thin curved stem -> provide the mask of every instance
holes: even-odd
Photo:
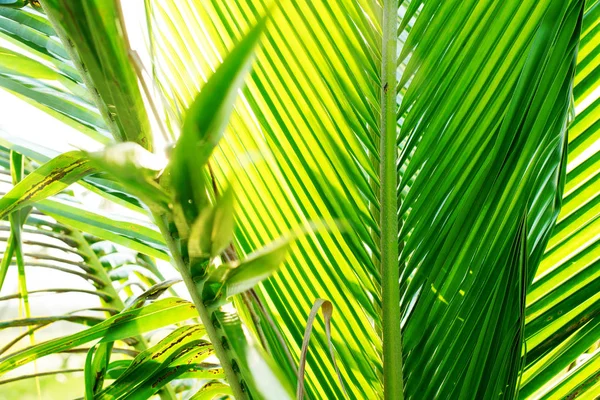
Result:
[[[211,314],[208,309],[204,304],[197,289],[189,270],[182,257],[177,244],[171,235],[164,220],[163,216],[155,214],[154,217],[156,223],[164,237],[176,267],[179,271],[186,286],[214,349],[227,378],[228,383],[236,400],[243,400],[247,398],[231,362],[211,319]]]

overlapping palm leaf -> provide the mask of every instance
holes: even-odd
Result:
[[[188,303],[176,298],[162,300],[148,308],[141,309],[145,301],[155,299],[177,281],[166,281],[151,258],[90,235],[84,234],[70,226],[60,223],[36,208],[23,215],[24,223],[15,236],[16,225],[2,224],[2,236],[0,240],[4,242],[0,272],[1,301],[4,310],[24,309],[28,311],[11,319],[3,318],[0,324],[3,340],[0,358],[0,370],[3,374],[43,356],[52,355],[57,359],[48,365],[57,364],[59,359],[89,351],[85,344],[99,338],[109,343],[119,340],[108,349],[115,363],[120,353],[126,356],[120,363],[147,349],[147,344],[142,335],[149,331],[193,318],[196,313]],[[11,381],[49,374],[82,371],[83,359],[77,359],[69,364],[65,362],[62,368],[50,371],[42,370],[26,376],[21,370],[14,372],[12,377],[1,383],[8,385]],[[44,333],[57,322],[67,322],[89,328],[70,330],[70,335],[54,339],[55,333]],[[3,190],[11,188],[8,151],[2,147],[0,158]],[[57,312],[49,315],[40,314],[39,303],[31,299],[41,296],[54,296]],[[66,203],[76,203],[71,193],[65,192],[45,201],[51,204],[61,198]],[[4,283],[7,275],[14,276],[18,268],[18,283],[17,291]],[[164,378],[159,386],[149,387],[145,391],[156,392],[173,378]],[[72,302],[73,296],[88,296],[98,301]],[[32,278],[41,272],[48,278],[45,284],[34,278],[35,285],[32,289]],[[175,398],[172,389],[166,389],[159,394],[165,399]],[[121,383],[121,390],[127,393],[140,389]],[[126,321],[124,311],[139,314],[137,319]],[[29,335],[33,339],[29,347],[25,341]],[[26,174],[33,166],[28,162],[25,169]],[[28,307],[30,303],[39,304],[34,308]],[[79,360],[80,368],[72,368]],[[218,377],[207,372],[207,377]]]
[[[68,53],[56,34],[50,22],[43,13],[30,7],[20,9],[0,8],[0,50],[1,54],[0,75],[0,85],[14,94],[94,139],[106,144],[111,142],[111,136],[104,121],[100,115],[89,91],[72,62]]]
[[[243,189],[239,203],[251,205],[239,213],[238,245],[247,252],[293,224],[316,218],[344,218],[351,226],[350,232],[319,235],[301,243],[284,270],[262,286],[261,295],[275,316],[293,354],[298,354],[304,323],[312,302],[322,296],[335,304],[334,339],[346,388],[356,396],[368,398],[381,391],[381,344],[379,340],[380,277],[380,183],[379,179],[381,91],[398,89],[398,110],[399,232],[406,396],[456,396],[472,390],[480,394],[502,393],[509,398],[515,389],[523,332],[524,298],[557,215],[563,177],[566,123],[584,2],[474,2],[414,1],[399,8],[402,26],[397,88],[382,80],[382,45],[383,5],[379,2],[288,2],[274,20],[213,169],[219,177],[234,172]],[[179,115],[220,58],[268,4],[240,1],[225,3],[214,1],[200,7],[193,1],[171,5],[168,1],[147,1],[152,14],[156,75],[169,105],[168,115]],[[333,368],[326,356],[327,341],[321,332],[309,357],[308,380],[312,396],[342,396]]]
[[[525,335],[527,342],[526,366],[521,384],[521,397],[570,398],[591,396],[598,391],[598,342],[600,338],[600,306],[598,293],[600,289],[600,266],[598,257],[599,229],[598,219],[600,208],[598,187],[599,161],[599,112],[600,108],[598,70],[599,60],[600,4],[596,1],[587,1],[583,18],[580,47],[573,91],[576,115],[569,128],[568,139],[567,171],[561,212],[528,295],[527,300]]]
[[[263,41],[248,87],[215,159],[214,171],[220,177],[230,174],[239,180],[239,204],[249,204],[238,213],[239,241],[243,251],[248,252],[306,221],[343,216],[342,210],[357,211],[351,218],[352,226],[347,233],[352,240],[343,240],[341,232],[301,240],[286,266],[265,285],[279,295],[263,297],[269,306],[278,310],[275,317],[294,356],[298,357],[306,319],[315,298],[326,297],[335,304],[334,339],[338,351],[342,352],[340,366],[348,389],[367,398],[381,390],[377,381],[377,371],[380,367],[376,330],[368,320],[377,316],[373,299],[378,296],[374,277],[377,273],[368,251],[360,243],[374,244],[362,220],[370,220],[368,205],[357,186],[370,192],[367,176],[348,155],[341,132],[351,129],[344,115],[353,115],[353,110],[338,110],[335,105],[338,101],[323,84],[296,84],[295,79],[306,83],[311,75],[319,83],[322,74],[332,72],[320,44],[305,23],[319,13],[308,4],[285,4],[276,13]],[[218,63],[219,59],[264,10],[264,5],[214,3],[201,8],[189,1],[176,6],[169,2],[151,2],[155,23],[154,35],[159,83],[173,78],[173,113],[186,106],[196,89],[189,83],[202,81]],[[309,352],[308,383],[314,397],[339,397],[343,395],[329,359],[325,335],[321,332],[314,337],[316,345]],[[321,65],[311,60],[301,67],[293,52],[293,46],[304,54],[303,46],[312,46],[316,56],[323,53]],[[377,102],[378,88],[369,84],[367,75],[355,64],[357,79]],[[357,138],[348,135],[349,145],[364,162],[368,161]],[[303,30],[308,45],[295,34],[284,38],[281,33],[296,28]],[[278,64],[280,51],[289,56],[291,72]],[[324,3],[313,5],[328,16],[335,12]],[[322,136],[323,144],[315,143],[316,135],[327,130],[335,134]],[[273,99],[259,96],[262,89],[275,92]],[[199,46],[183,46],[187,37],[193,37]],[[284,351],[278,350],[282,365],[289,364]],[[374,141],[363,126],[363,139],[366,143]],[[297,127],[284,132],[295,134],[293,138],[280,133],[282,127]],[[356,175],[340,174],[343,166],[351,168]],[[271,144],[279,150],[276,156],[267,148]],[[296,107],[305,107],[306,115],[299,114]],[[285,103],[289,104],[289,114],[280,107]],[[336,114],[330,117],[324,103]],[[338,208],[333,213],[328,211],[328,205]],[[240,11],[241,5],[248,6],[247,13]],[[158,29],[166,23],[172,30]],[[373,69],[370,79],[375,79],[378,73]],[[357,5],[351,12],[361,15]],[[167,34],[175,35],[176,40],[169,40]],[[331,81],[336,86],[349,83]],[[189,26],[190,30],[180,30],[180,26]],[[361,107],[371,108],[365,100]],[[345,192],[354,197],[340,197]],[[358,124],[356,116],[349,122]],[[377,124],[373,110],[372,123]],[[345,26],[350,29],[349,21],[344,21]],[[371,291],[371,299],[364,289]],[[303,8],[304,16],[296,7]],[[336,8],[344,5],[330,4]]]
[[[67,51],[47,17],[41,8],[26,7],[18,9],[0,7],[0,48],[7,53],[2,58],[2,66],[0,84],[6,90],[70,126],[75,128],[77,132],[92,139],[91,149],[99,148],[103,144],[113,143],[114,139],[96,105],[99,98],[93,99],[92,90],[84,84],[84,80],[70,57],[77,53]],[[140,203],[134,196],[126,193],[120,185],[105,178],[93,178],[82,183],[89,189],[111,201],[145,214],[145,210],[140,207]],[[0,142],[3,146],[19,151],[39,163],[45,162],[59,154],[56,149],[64,149],[64,145],[50,149],[31,142],[14,133],[0,131]],[[97,85],[109,87],[107,82],[98,82]],[[79,138],[74,137],[72,143],[80,143]]]

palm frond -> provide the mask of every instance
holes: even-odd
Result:
[[[599,80],[596,73],[600,48],[597,40],[600,20],[598,12],[600,8],[598,1],[587,1],[583,17],[581,39],[573,90],[574,96],[575,116],[569,127],[566,160],[566,177],[561,211],[528,294],[527,299],[525,334],[527,342],[526,362],[521,384],[521,397],[573,398],[590,395],[597,391],[598,349],[600,313],[600,266],[598,258],[599,230],[600,226],[598,222],[600,199],[598,190],[600,121],[599,116],[600,99],[598,95]]]
[[[569,95],[573,77],[583,3],[516,2],[499,7],[480,8],[481,3],[460,4],[468,15],[452,11],[449,4],[434,10],[435,4],[426,2],[406,43],[421,25],[424,30],[416,42],[400,84],[409,81],[399,112],[403,119],[400,138],[402,182],[411,182],[401,212],[403,216],[401,235],[406,238],[401,257],[407,280],[403,296],[405,300],[404,350],[407,354],[406,367],[415,372],[406,378],[407,396],[461,397],[470,391],[480,397],[498,395],[512,397],[517,383],[524,322],[525,293],[539,262],[539,247],[544,247],[557,215],[559,199],[555,189],[560,183]],[[524,215],[527,222],[525,227],[527,260],[513,278],[503,281],[517,266],[510,255],[521,230],[519,223]],[[429,51],[427,38],[435,32],[445,39],[435,43],[435,51]],[[486,30],[486,18],[494,19],[494,29]]]
[[[376,34],[369,31],[367,36],[372,42],[360,49],[352,17],[374,30],[381,24],[376,19],[370,22],[357,5],[319,3],[312,4],[282,4],[266,33],[243,98],[239,102],[225,137],[215,156],[214,170],[217,177],[235,176],[239,183],[238,203],[253,205],[238,212],[236,238],[243,252],[249,253],[298,225],[322,218],[348,217],[352,225],[346,241],[337,228],[332,235],[312,235],[307,239],[300,239],[286,266],[263,285],[279,295],[259,296],[271,312],[275,308],[274,318],[294,358],[298,360],[305,322],[315,299],[326,298],[333,302],[337,311],[333,321],[333,340],[340,354],[341,373],[349,390],[367,398],[373,397],[380,389],[376,370],[381,372],[376,331],[368,319],[377,317],[373,300],[378,297],[374,276],[378,274],[369,252],[361,243],[375,247],[368,229],[376,226],[362,191],[374,199],[367,172],[361,171],[359,160],[375,175],[362,146],[374,148],[373,132],[358,122],[365,115],[373,127],[377,126],[376,113],[365,99],[349,105],[348,109],[336,107],[338,100],[328,89],[327,84],[339,90],[350,84],[369,92],[375,107],[379,89],[371,84],[377,76],[376,62],[371,63],[372,71],[361,71],[362,65],[349,65],[332,56],[335,67],[325,57],[325,50],[353,52],[347,61],[375,58],[377,50]],[[197,88],[241,34],[263,13],[266,2],[212,3],[200,8],[188,1],[177,6],[167,1],[150,1],[149,5],[157,28],[153,30],[158,82],[171,84],[164,90],[172,105],[167,115],[176,115],[188,105]],[[318,330],[308,354],[307,381],[309,397],[343,397],[329,357],[327,342],[323,333]],[[330,32],[340,38],[339,44],[326,37],[322,30],[323,18],[340,15],[340,24],[348,30],[345,37],[337,29]],[[336,81],[335,69],[355,72],[353,80]],[[293,368],[286,357],[278,360],[293,378]],[[342,136],[342,132],[352,132],[357,128],[362,137]],[[308,58],[301,61],[297,56],[311,54],[323,62]],[[248,159],[258,153],[258,161],[250,165]],[[281,344],[274,341],[270,346],[276,350]],[[194,37],[193,47],[185,40]],[[363,10],[371,10],[366,1]],[[332,77],[324,85],[323,77]],[[354,173],[346,176],[346,167]],[[273,350],[283,356],[285,351]],[[343,215],[345,210],[354,214]]]
[[[85,234],[50,217],[36,208],[25,220],[20,236],[23,248],[22,270],[19,271],[19,281],[28,284],[19,284],[19,290],[14,294],[4,279],[7,273],[11,276],[15,275],[17,259],[9,251],[12,230],[11,225],[3,223],[0,227],[4,234],[0,240],[6,243],[2,259],[2,276],[0,288],[4,294],[0,298],[3,308],[29,297],[33,307],[32,315],[21,316],[4,314],[14,319],[0,322],[4,339],[1,353],[3,372],[42,356],[53,354],[56,359],[68,357],[83,344],[98,337],[108,340],[107,332],[114,334],[120,331],[115,327],[97,331],[94,337],[87,330],[75,334],[71,340],[55,339],[61,341],[58,345],[47,340],[57,334],[51,329],[55,322],[66,321],[74,324],[100,328],[109,318],[118,319],[122,312],[134,310],[163,293],[176,281],[166,281],[151,259],[146,256],[91,235]],[[196,313],[192,308],[175,303],[171,306],[154,305],[158,313],[151,322],[143,328],[142,320],[132,325],[120,334],[118,345],[111,351],[115,354],[130,352],[133,356],[147,348],[146,340],[141,334],[157,327],[161,327],[193,317]],[[61,373],[63,369],[23,375],[20,371],[16,377],[5,380],[1,384],[9,384],[17,379],[28,379],[50,373]],[[2,169],[3,189],[10,188],[11,182],[9,169]],[[40,307],[39,295],[45,298],[52,294],[56,295],[50,307]],[[36,333],[37,343],[23,349],[23,339]],[[172,388],[166,388],[160,392],[162,399],[174,399]],[[173,378],[162,379],[162,384],[149,388],[153,392],[158,391]],[[3,168],[8,168],[8,152],[2,148]],[[33,279],[38,269],[43,269],[46,280]],[[74,295],[88,297],[85,301],[71,302]],[[63,199],[72,197],[67,193],[61,193]],[[49,315],[40,315],[40,311],[54,313]],[[20,327],[25,327],[24,333],[16,330]],[[33,354],[32,358],[22,358],[28,354]],[[84,342],[74,337],[85,337]],[[151,291],[139,294],[151,287]],[[26,170],[33,168],[28,164]]]
[[[40,2],[62,42],[66,44],[66,49],[82,77],[112,134],[117,141],[133,141],[148,149],[152,149],[154,144],[148,116],[146,112],[135,70],[132,64],[128,39],[125,35],[126,30],[118,2],[109,3],[92,1],[77,3],[59,0],[44,0]]]
[[[30,7],[20,9],[0,8],[0,50],[3,60],[0,69],[0,86],[43,111],[103,144],[113,142],[106,125],[94,103],[93,99],[54,30],[50,22],[43,13]]]
[[[260,294],[297,361],[306,319],[315,298],[327,298],[339,311],[333,319],[333,338],[345,386],[358,397],[371,398],[381,393],[381,358],[396,356],[382,349],[379,335],[387,330],[379,315],[386,302],[385,287],[394,276],[379,269],[389,255],[387,221],[397,214],[401,281],[405,397],[460,396],[465,391],[481,394],[501,393],[509,398],[517,383],[518,369],[510,368],[520,358],[525,294],[558,213],[556,187],[560,185],[569,94],[573,76],[583,2],[492,2],[414,2],[396,8],[388,2],[290,2],[284,2],[265,38],[264,45],[213,165],[218,182],[233,171],[240,184],[239,203],[252,205],[238,213],[237,244],[248,253],[295,225],[317,218],[344,218],[351,226],[350,231],[318,234],[301,241],[283,270],[261,286]],[[206,77],[266,6],[266,2],[211,2],[200,8],[191,2],[146,1],[152,17],[155,74],[175,125]],[[315,347],[309,351],[307,376],[310,397],[343,397],[327,352],[325,333],[318,332]],[[398,169],[398,204],[390,208],[384,197],[390,184],[384,173],[384,129],[386,93],[397,90],[397,150],[390,152]],[[401,24],[397,78],[386,75],[385,31]],[[283,350],[274,350],[281,362],[293,373]],[[509,322],[497,319],[507,313],[515,318]],[[249,166],[247,159],[261,158]],[[518,251],[528,254],[525,262]]]
[[[159,223],[162,235],[149,228],[129,223],[121,225],[121,229],[113,221],[97,216],[90,227],[89,212],[82,209],[77,210],[62,203],[53,209],[51,200],[41,200],[45,197],[54,194],[63,187],[71,183],[71,179],[77,175],[81,178],[90,174],[93,170],[85,169],[91,158],[99,168],[111,173],[126,187],[131,186],[131,181],[122,179],[119,168],[106,169],[107,166],[116,167],[116,160],[110,151],[106,149],[98,158],[83,152],[65,153],[45,163],[3,197],[5,213],[12,212],[34,201],[48,215],[75,228],[87,226],[84,230],[101,236],[107,233],[103,228],[108,225],[118,233],[133,233],[134,237],[142,242],[149,239],[159,245],[165,240],[191,295],[200,316],[225,371],[229,377],[233,392],[238,396],[245,390],[256,391],[265,395],[269,392],[260,385],[256,374],[249,366],[246,359],[264,359],[265,354],[258,349],[254,349],[249,341],[244,340],[245,335],[238,320],[226,313],[217,321],[213,321],[214,309],[208,310],[209,302],[216,299],[210,298],[202,299],[198,297],[202,290],[195,288],[203,286],[193,281],[187,265],[183,265],[183,257],[187,257],[185,252],[181,255],[175,240],[186,239],[184,232],[180,235],[175,232],[176,237],[172,237],[170,227],[165,224],[165,209],[153,209],[153,219]],[[216,109],[214,115],[207,113],[202,104],[211,104],[206,102],[210,95],[210,91],[198,98],[199,104],[197,112],[191,112],[190,135],[182,137],[183,143],[175,150],[179,155],[189,139],[197,140],[194,130],[199,130],[198,134],[203,134],[204,124],[216,132],[217,142],[228,114],[226,110],[231,108],[230,103],[238,88],[243,81],[243,76],[250,64],[253,49],[264,26],[264,22],[249,34],[245,44],[232,52],[230,61],[224,64],[220,72],[215,74],[213,81],[214,94],[218,94],[221,89],[231,86],[223,100],[223,107]],[[173,173],[173,178],[182,177],[180,173],[182,164],[187,167],[185,177],[197,168],[188,169],[195,159],[184,152],[185,157],[173,157],[168,174]],[[238,365],[243,369],[247,380],[238,382],[229,357],[221,340],[223,334],[231,339],[228,343]],[[181,180],[173,179],[173,185],[164,185],[178,194],[176,200],[189,210],[190,204],[195,207],[191,198],[187,201],[182,195],[186,186]],[[203,113],[220,125],[213,126],[206,120],[196,121],[197,117]],[[88,370],[94,367],[94,356],[90,353],[87,364]],[[112,148],[116,152],[124,146],[140,147],[135,142]],[[265,359],[267,371],[277,366]],[[245,68],[238,68],[238,61],[247,59]],[[133,241],[129,241],[128,246],[133,249],[140,249]],[[283,393],[292,392],[287,385],[282,385]],[[185,223],[192,224],[195,215],[184,215],[191,218]],[[170,198],[165,191],[165,207]],[[160,257],[161,253],[145,252],[151,255]],[[77,29],[72,29],[69,35],[77,35]],[[134,151],[132,162],[140,152]],[[281,381],[273,376],[272,381],[276,383]],[[96,226],[101,228],[101,232],[94,232]],[[207,156],[212,152],[215,142],[209,150]],[[192,141],[190,149],[196,145]],[[232,291],[226,290],[225,296]],[[236,78],[229,82],[229,77]],[[206,157],[199,166],[206,162]],[[141,147],[142,152],[149,153]],[[107,238],[117,241],[115,237]],[[148,147],[148,143],[140,141]],[[216,309],[220,304],[212,306]],[[125,154],[118,151],[118,155]]]

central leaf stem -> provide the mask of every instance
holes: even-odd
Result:
[[[397,0],[385,0],[383,11],[381,106],[380,147],[380,200],[381,204],[380,218],[381,234],[380,239],[381,259],[383,351],[384,395],[385,400],[403,399],[402,350],[401,341],[398,248],[397,185],[398,185],[396,131],[396,92],[397,80],[396,76],[397,30]]]
[[[204,327],[227,378],[227,382],[232,390],[234,396],[236,400],[243,400],[247,398],[231,361],[222,343],[222,339],[217,332],[211,319],[211,314],[201,299],[194,282],[190,274],[189,269],[185,264],[180,253],[179,248],[172,237],[162,216],[155,213],[155,221],[164,237],[173,259],[181,275],[190,295]]]

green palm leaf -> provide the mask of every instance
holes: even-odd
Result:
[[[67,50],[81,74],[111,132],[117,141],[133,141],[148,149],[152,149],[153,143],[148,116],[145,109],[135,70],[131,60],[129,44],[124,34],[125,30],[119,3],[90,2],[76,3],[59,0],[43,1],[42,5],[62,41],[68,44]]]
[[[113,244],[88,235],[84,236],[72,227],[61,224],[35,209],[27,217],[19,235],[23,252],[20,258],[18,253],[11,254],[10,236],[0,239],[6,242],[0,270],[0,288],[3,294],[0,299],[3,305],[8,305],[28,298],[37,305],[31,315],[26,314],[24,318],[1,322],[4,340],[0,352],[3,358],[10,359],[10,354],[23,347],[22,341],[26,336],[36,334],[37,338],[47,339],[53,335],[45,332],[56,322],[65,321],[77,324],[96,325],[126,308],[122,298],[135,297],[139,290],[131,290],[134,284],[143,288],[157,285],[138,300],[138,305],[161,294],[172,285],[173,281],[156,284],[165,280],[152,261],[136,253],[117,248]],[[147,348],[145,341],[136,330],[140,326],[134,326],[126,336],[138,336],[127,340],[114,349],[114,354],[130,350],[134,354]],[[57,315],[39,315],[39,296],[47,296],[51,294],[57,296],[55,302],[63,314]],[[72,350],[74,342],[67,346],[51,347],[50,353],[46,343],[32,343],[30,350],[36,352],[36,359],[40,354],[57,354]],[[41,271],[50,276],[62,277],[49,285],[31,290],[26,282]],[[69,301],[74,294],[98,298],[98,307],[80,309]],[[19,266],[19,293],[11,293],[9,285],[4,285],[6,273]],[[27,379],[50,373],[60,373],[64,370],[59,370],[25,375],[20,374],[17,379]],[[172,389],[166,388],[160,394],[163,399],[174,399]],[[3,178],[3,185],[10,185],[10,173],[2,168]],[[2,165],[8,168],[8,152],[2,148]],[[17,332],[10,327],[26,326],[25,333]],[[163,326],[170,321],[164,317],[156,319]],[[183,307],[185,312],[182,319],[188,319],[189,307]],[[1,224],[4,231],[11,231],[11,227]],[[63,287],[54,287],[58,282],[65,282]],[[162,313],[174,315],[171,308]],[[3,369],[11,363],[2,361]],[[8,379],[1,383],[7,384],[15,380]],[[62,198],[71,197],[63,192]],[[26,163],[26,172],[31,167]]]
[[[84,85],[81,77],[71,62],[69,55],[59,40],[52,26],[45,15],[34,9],[27,7],[22,9],[0,8],[0,37],[3,41],[0,50],[3,54],[0,69],[0,86],[26,101],[103,144],[111,143],[111,139],[105,123],[98,111],[88,90]],[[19,51],[12,50],[7,46],[14,46]]]
[[[598,66],[598,46],[599,2],[587,1],[585,8],[574,86],[574,99],[576,115],[570,125],[568,137],[567,171],[561,211],[527,298],[525,334],[527,341],[526,367],[523,374],[521,396],[573,398],[592,394],[598,389],[596,373],[598,367],[597,354],[597,342],[600,335],[599,324],[600,310],[598,293],[600,289],[600,265],[598,261],[599,197],[597,181],[599,169],[598,156],[599,124],[598,111],[600,104],[597,91],[599,81],[593,70]]]
[[[238,214],[238,246],[249,253],[294,224],[317,218],[343,218],[351,224],[350,232],[333,232],[301,240],[284,269],[262,285],[260,296],[274,316],[292,353],[298,357],[304,323],[315,298],[329,298],[339,312],[333,322],[333,338],[346,388],[358,398],[371,398],[381,393],[381,357],[391,394],[401,375],[393,365],[402,357],[406,397],[456,397],[466,393],[510,395],[516,385],[521,343],[525,293],[559,210],[555,187],[560,185],[569,92],[573,74],[583,2],[509,2],[500,7],[492,2],[416,2],[396,8],[394,2],[284,2],[267,34],[253,73],[215,158],[215,173],[220,180],[234,170],[240,183],[239,203],[253,205]],[[189,103],[197,88],[189,82],[202,82],[227,49],[260,13],[264,3],[239,1],[227,3],[213,2],[197,9],[192,2],[174,3],[148,0],[156,28],[153,32],[156,75],[169,102],[166,114],[177,116]],[[307,380],[311,398],[343,397],[327,354],[327,342],[321,331],[308,357]],[[401,280],[402,354],[398,326],[379,317],[395,311],[393,259],[399,254]],[[402,24],[397,72],[389,63],[395,59],[395,29]],[[260,153],[263,159],[248,168],[244,154]],[[529,261],[513,254],[526,245]],[[515,315],[512,321],[497,320],[504,314]],[[389,167],[398,168],[399,175],[391,174]],[[279,362],[288,364],[282,350]],[[527,244],[518,242],[527,232]]]

